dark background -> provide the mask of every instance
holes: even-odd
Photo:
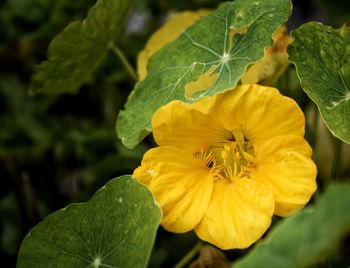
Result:
[[[21,241],[31,228],[50,213],[65,206],[70,203],[88,200],[95,191],[110,179],[125,174],[130,174],[139,163],[144,152],[155,144],[150,136],[134,150],[125,149],[116,137],[114,129],[117,115],[133,87],[133,83],[117,58],[110,52],[92,79],[86,83],[76,95],[43,96],[29,97],[27,93],[29,82],[37,64],[46,58],[46,52],[50,41],[71,22],[85,17],[88,9],[94,4],[95,0],[1,0],[0,5],[0,182],[0,258],[5,267],[14,267],[18,251]],[[137,54],[143,47],[149,35],[161,25],[169,12],[187,9],[214,8],[222,1],[214,0],[148,0],[144,1],[138,0],[135,4],[122,34],[116,41],[134,66]],[[294,12],[287,26],[292,29],[307,21],[315,20],[338,27],[349,19],[350,9],[347,0],[300,0],[294,2]],[[193,245],[194,237],[192,233],[181,235],[172,235],[161,229],[158,235],[155,250],[149,267],[170,267]],[[304,108],[309,101],[300,90],[293,95]],[[245,251],[226,252],[231,260],[245,253]]]

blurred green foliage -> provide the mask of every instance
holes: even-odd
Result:
[[[74,93],[78,92],[83,83],[90,79],[93,73],[101,63],[110,47],[114,46],[114,41],[119,35],[126,17],[133,2],[132,0],[117,1],[111,0],[103,0],[96,3],[93,7],[89,9],[88,14],[84,20],[72,22],[59,34],[50,43],[47,54],[48,61],[44,61],[36,68],[36,72],[32,77],[28,93],[34,95],[38,93]]]
[[[345,21],[349,21],[350,19],[350,14],[349,1],[347,0],[314,0],[315,4],[321,8],[326,13],[331,24],[334,28],[338,28],[343,25]]]
[[[116,137],[114,129],[115,120],[133,86],[133,82],[116,57],[110,52],[92,78],[84,84],[76,95],[44,96],[28,97],[29,83],[37,65],[46,58],[46,52],[50,41],[72,21],[83,19],[95,0],[30,0],[2,0],[0,5],[0,176],[2,183],[0,190],[0,257],[3,262],[14,266],[20,243],[31,228],[50,213],[65,206],[71,202],[88,200],[96,190],[110,179],[125,174],[130,174],[139,163],[144,152],[155,144],[150,136],[134,150],[125,149]],[[186,1],[168,0],[136,1],[132,11],[117,43],[134,66],[137,54],[143,47],[148,36],[161,25],[168,14],[177,10],[204,8],[215,8],[221,0],[190,0]],[[311,119],[307,126],[307,137],[314,146],[316,161],[321,168],[328,166],[333,153],[332,141],[327,130],[315,133],[318,120],[309,100],[301,90],[296,78],[293,67],[278,82],[282,92],[296,99],[305,112],[311,111]],[[191,247],[195,242],[195,236],[191,233],[180,235],[171,234],[159,229],[156,245],[149,267],[169,267],[178,261]],[[344,7],[344,1],[316,0],[323,14],[330,14],[324,19],[333,22],[335,27],[343,23],[350,9]],[[294,1],[296,5],[311,12],[316,7],[309,1]],[[245,249],[225,252],[228,257],[233,260],[245,254]],[[340,167],[339,176],[349,174],[350,170],[347,162],[343,162]],[[320,170],[319,181],[321,188],[325,182],[324,177],[329,177],[329,170]],[[309,20],[307,11],[302,18],[291,18],[305,21]],[[338,263],[332,261],[320,267],[329,267]],[[343,146],[343,153],[350,149]]]

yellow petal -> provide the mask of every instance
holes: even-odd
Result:
[[[169,231],[180,233],[189,231],[195,228],[199,223],[208,207],[209,202],[212,194],[214,177],[210,174],[210,170],[206,165],[204,161],[181,149],[166,146],[154,148],[150,150],[145,154],[140,167],[136,169],[133,175],[139,180],[147,185],[154,194],[156,199],[163,211],[163,216],[162,223],[163,227]]]
[[[146,77],[147,73],[147,65],[148,61],[151,56],[165,45],[170,42],[177,38],[183,31],[197,20],[202,16],[209,14],[210,10],[205,9],[201,9],[196,11],[187,11],[175,14],[176,15],[171,16],[169,20],[158,30],[151,36],[146,45],[144,49],[139,54],[137,60],[137,72],[141,81]]]
[[[212,145],[225,140],[231,136],[230,132],[226,130],[218,123],[214,117],[210,116],[210,109],[215,101],[215,97],[212,97],[201,100],[195,104],[186,104],[179,101],[173,101],[157,110],[152,119],[152,123],[153,135],[158,145],[165,146],[174,146],[185,149],[191,152],[197,152],[205,149]]]
[[[256,148],[257,152],[256,161],[257,170],[252,174],[252,179],[256,180],[264,184],[273,191],[276,204],[274,213],[280,216],[286,216],[295,211],[305,206],[316,189],[316,175],[317,173],[316,166],[311,159],[312,150],[308,144],[303,138],[295,136],[281,136],[269,140],[260,146]]]
[[[259,239],[271,224],[271,219],[274,209],[274,202],[272,192],[267,188],[253,180],[247,179],[237,179],[234,183],[228,182],[223,180],[215,183],[212,198],[208,209],[199,225],[196,227],[195,231],[200,238],[213,244],[222,249],[246,248]]]
[[[241,78],[242,84],[252,84],[256,83],[271,84],[279,78],[287,68],[289,64],[287,53],[287,46],[292,42],[292,38],[286,33],[286,27],[280,27],[275,32],[272,37],[274,42],[273,47],[265,50],[265,55],[263,59],[250,67]]]
[[[158,145],[176,146],[194,152],[204,149],[216,144],[232,140],[232,131],[236,129],[242,129],[246,138],[254,144],[260,144],[273,137],[290,134],[300,136],[304,136],[304,130],[305,122],[303,113],[294,100],[290,98],[282,96],[277,89],[256,85],[243,85],[223,93],[210,97],[204,98],[193,104],[185,104],[179,101],[174,101],[158,109],[154,115],[152,121],[153,134]]]
[[[221,123],[227,129],[231,131],[237,128],[242,129],[247,139],[254,143],[262,143],[273,137],[290,134],[300,136],[304,136],[304,130],[305,122],[303,113],[294,100],[290,98],[281,95],[278,90],[274,88],[256,85],[242,85],[217,97],[215,103],[212,108],[212,115],[217,118],[221,118]]]

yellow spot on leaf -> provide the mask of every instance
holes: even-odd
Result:
[[[198,79],[190,82],[185,85],[185,96],[188,98],[192,98],[193,95],[198,92],[206,90],[216,81],[218,77],[217,76],[214,72],[216,68],[215,64],[206,72],[198,77]]]
[[[286,27],[279,27],[274,33],[272,37],[273,41],[273,47],[265,50],[264,58],[260,61],[251,66],[241,78],[242,84],[252,84],[257,83],[261,84],[270,85],[274,83],[283,73],[287,68],[289,64],[287,53],[287,46],[292,42],[292,38],[286,33]]]
[[[229,34],[230,48],[234,47],[233,46],[233,39],[234,35],[238,34],[239,35],[245,34],[246,33],[248,29],[247,27],[244,27],[240,29],[232,29],[234,28],[229,29]]]

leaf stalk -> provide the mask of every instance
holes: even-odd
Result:
[[[179,262],[173,267],[176,268],[182,268],[186,266],[193,258],[199,251],[202,246],[203,245],[201,241],[200,241],[195,244],[195,245]]]
[[[136,82],[138,81],[138,76],[136,72],[130,63],[125,55],[120,48],[113,43],[112,42],[108,45],[111,49],[117,56],[120,60],[123,65],[132,79]]]

